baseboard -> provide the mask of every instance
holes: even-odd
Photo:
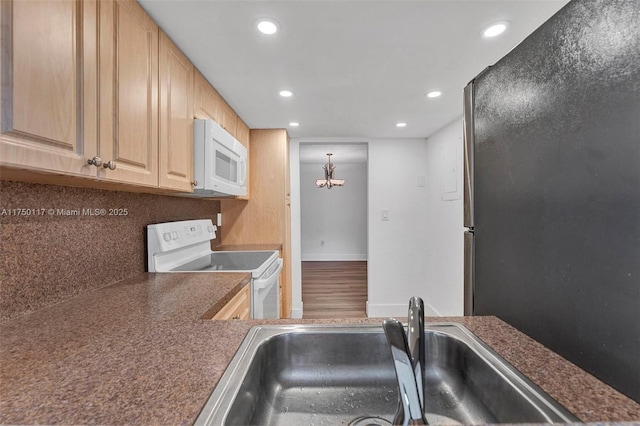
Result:
[[[301,259],[303,261],[367,261],[367,254],[302,254]]]

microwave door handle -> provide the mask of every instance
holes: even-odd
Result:
[[[239,185],[242,186],[246,183],[246,176],[247,172],[246,165],[246,161],[244,157],[240,157],[240,166],[239,171],[240,175],[238,181]]]

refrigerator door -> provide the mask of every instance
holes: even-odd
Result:
[[[473,316],[474,274],[474,233],[468,231],[464,233],[464,309],[463,314],[466,316]]]
[[[640,403],[640,125],[640,34],[638,30],[639,0],[609,1],[573,0],[484,74],[474,79],[473,93],[474,115],[474,219],[475,251],[473,307],[474,315],[495,315]]]
[[[464,106],[463,104],[464,117],[463,121],[464,129],[463,135],[464,139],[464,207],[463,226],[469,228],[474,228],[474,193],[473,189],[474,183],[473,179],[474,175],[474,134],[473,95],[474,83],[470,82],[464,89]]]

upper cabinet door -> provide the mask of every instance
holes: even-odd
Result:
[[[210,119],[216,122],[229,133],[237,139],[239,139],[236,134],[238,120],[238,116],[234,111],[213,87],[204,77],[201,73],[196,71],[194,89],[194,112],[195,118],[202,119]]]
[[[111,161],[115,162],[116,169],[103,168],[100,173],[100,178],[148,186],[158,186],[158,27],[134,0],[103,0],[98,2],[100,21],[99,107],[100,111],[99,144],[100,156],[105,163]]]
[[[1,98],[2,104],[0,155],[0,164],[17,168],[59,172],[72,175],[95,176],[97,169],[88,165],[86,160],[96,155],[97,123],[96,94],[96,28],[96,2],[86,1],[42,1],[26,0],[6,1],[0,2],[0,15],[2,26]]]
[[[221,120],[219,124],[229,133],[237,139],[236,130],[237,132],[237,127],[238,117],[234,110],[229,106],[227,102],[222,99],[221,100],[220,108],[221,106],[220,120]]]
[[[194,116],[198,119],[211,119],[220,125],[220,109],[221,99],[219,95],[211,85],[200,72],[196,71],[195,73],[194,90]]]
[[[249,144],[250,130],[243,120],[238,117],[237,119],[236,134],[236,139],[244,145],[249,150]]]
[[[237,140],[243,144],[247,150],[247,156],[246,165],[248,171],[251,167],[250,158],[250,129],[238,115],[237,121],[236,132],[236,136]],[[242,197],[235,197],[241,199],[250,199],[251,185],[250,173],[247,173],[246,182],[247,191],[247,195]]]
[[[160,83],[159,102],[160,106],[159,177],[159,187],[192,192],[193,170],[193,82],[194,68],[192,64],[169,39],[164,32],[160,31],[159,53],[159,79]]]

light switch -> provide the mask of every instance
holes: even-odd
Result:
[[[387,210],[381,210],[381,220],[384,221],[388,221],[389,219],[389,211]]]

